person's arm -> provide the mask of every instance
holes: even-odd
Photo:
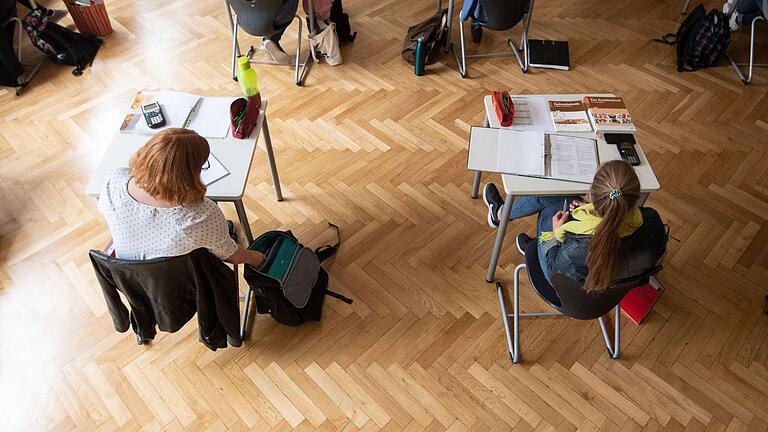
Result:
[[[232,264],[248,264],[255,267],[260,267],[264,262],[265,258],[264,254],[257,251],[250,250],[238,245],[237,249],[231,256],[224,260],[225,261]]]

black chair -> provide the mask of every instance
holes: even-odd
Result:
[[[511,360],[515,364],[519,362],[521,356],[519,344],[519,317],[557,316],[562,315],[581,320],[598,320],[609,355],[616,360],[620,355],[620,312],[619,301],[632,289],[648,282],[651,277],[663,269],[659,264],[642,274],[615,281],[609,288],[597,295],[586,292],[580,284],[559,273],[551,273],[552,284],[548,282],[541,268],[539,261],[536,241],[531,241],[525,251],[525,263],[517,265],[514,274],[513,314],[508,314],[506,309],[503,286],[497,282],[496,287]],[[522,269],[527,269],[531,286],[544,301],[556,311],[553,312],[538,312],[520,313],[519,308],[519,274]],[[615,329],[613,342],[611,342],[603,316],[611,310],[615,310],[614,325]],[[513,331],[510,331],[509,317],[513,317]]]
[[[486,16],[486,21],[480,23],[484,28],[494,31],[508,31],[522,21],[523,27],[519,49],[510,38],[506,41],[512,53],[506,51],[467,55],[464,34],[464,22],[459,15],[460,51],[460,58],[453,46],[451,46],[460,74],[464,79],[468,73],[467,58],[496,57],[514,55],[521,69],[524,73],[528,71],[529,67],[528,42],[528,33],[534,4],[534,0],[478,0]],[[522,51],[524,59],[519,56]]]
[[[232,34],[232,78],[236,80],[236,60],[242,55],[237,36],[239,28],[251,35],[259,37],[267,37],[283,29],[274,28],[274,20],[284,0],[225,0],[226,13],[230,23]],[[297,44],[294,68],[294,80],[296,85],[303,85],[312,52],[311,42],[309,43],[310,49],[304,58],[300,63],[303,28],[302,18],[298,16],[293,17],[298,20]],[[308,19],[310,30],[309,36],[314,33],[314,11],[313,2],[309,1],[309,15]],[[262,60],[251,60],[251,63],[272,64],[280,64],[274,61]],[[236,15],[232,19],[232,9]],[[250,50],[247,55],[251,54]]]
[[[154,338],[156,324],[162,331],[175,332],[198,312],[199,299],[190,297],[190,292],[180,288],[212,283],[216,281],[228,281],[229,286],[217,286],[214,293],[203,294],[212,304],[206,312],[206,316],[215,316],[220,326],[214,324],[205,330],[210,333],[218,332],[223,341],[222,331],[226,331],[228,343],[233,346],[239,346],[246,337],[246,324],[247,316],[244,312],[238,323],[239,307],[239,287],[237,265],[231,269],[206,249],[201,248],[184,255],[143,260],[130,260],[120,259],[93,249],[89,254],[98,281],[102,289],[116,329],[122,332],[128,330],[129,323],[136,333],[136,340],[139,345],[145,344]],[[128,312],[118,295],[118,291],[124,295],[131,307],[132,316],[128,317]],[[134,316],[155,317],[144,323],[138,322]],[[239,334],[241,340],[236,340],[228,335]]]

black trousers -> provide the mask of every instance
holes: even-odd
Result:
[[[15,24],[15,21],[11,21],[11,23],[0,30],[0,83],[8,85],[13,85],[18,77],[24,72],[24,67],[18,62],[13,48]],[[14,0],[0,0],[0,23],[4,22],[10,18],[16,16],[16,5]]]

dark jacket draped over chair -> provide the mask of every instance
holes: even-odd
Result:
[[[176,332],[182,327],[197,313],[200,341],[213,350],[227,347],[227,342],[234,346],[241,346],[239,322],[239,294],[236,281],[236,273],[207,250],[202,248],[181,256],[136,261],[118,259],[94,250],[90,250],[90,258],[103,293],[116,330],[120,332],[126,332],[130,326],[141,340],[152,340],[156,333],[156,326],[163,332]],[[130,306],[130,312],[120,298],[119,292],[124,295]]]

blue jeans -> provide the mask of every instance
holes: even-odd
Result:
[[[267,38],[278,44],[278,46],[282,36],[287,28],[293,20],[298,10],[298,0],[284,0],[273,22],[274,27],[281,30]]]
[[[738,25],[742,26],[751,25],[752,21],[759,16],[764,16],[764,11],[762,10],[763,0],[741,0],[736,7],[737,18],[736,20]]]
[[[537,242],[542,232],[552,231],[552,218],[558,211],[562,211],[565,203],[566,207],[574,200],[580,200],[583,198],[576,196],[524,196],[520,197],[516,197],[510,211],[509,221],[532,215],[538,213],[536,240]],[[541,248],[537,248],[539,256],[540,265],[543,272],[548,281],[550,280],[549,271],[546,260]]]

